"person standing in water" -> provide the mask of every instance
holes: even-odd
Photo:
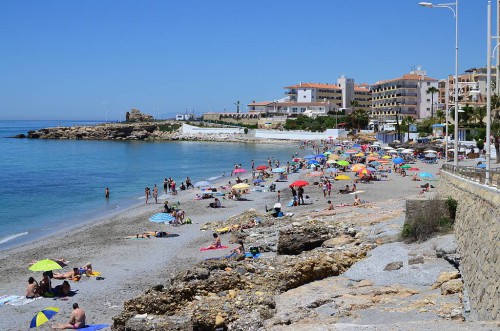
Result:
[[[149,187],[146,187],[145,190],[145,197],[146,199],[145,204],[148,204],[149,197],[150,193],[150,191]]]
[[[110,193],[109,188],[106,188],[105,191],[105,197],[107,200],[110,196]]]

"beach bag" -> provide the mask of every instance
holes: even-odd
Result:
[[[192,224],[192,220],[189,218],[187,218],[184,223],[187,224]]]
[[[260,251],[258,247],[253,247],[253,246],[249,248],[250,253],[254,256],[258,254]]]

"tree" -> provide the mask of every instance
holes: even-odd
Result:
[[[480,123],[480,126],[484,126],[484,122],[483,121],[487,114],[487,112],[486,107],[476,107],[475,109],[474,107],[472,114],[471,113],[471,117],[476,123]]]
[[[439,109],[439,110],[436,111],[436,116],[439,122],[440,123],[445,122],[446,118],[446,115],[444,111]]]
[[[361,105],[359,103],[357,100],[352,100],[350,103],[352,109],[354,110]]]
[[[431,94],[431,118],[435,117],[434,116],[434,94],[439,92],[439,91],[436,87],[432,86],[428,88],[426,92],[427,94]]]
[[[408,137],[408,142],[410,139],[410,124],[411,124],[415,123],[415,119],[412,116],[408,115],[404,117],[402,121],[402,125],[407,127]]]
[[[354,111],[346,117],[346,120],[348,128],[355,128],[359,131],[361,127],[365,127],[368,125],[369,121],[369,117],[368,113],[364,110],[360,109]]]

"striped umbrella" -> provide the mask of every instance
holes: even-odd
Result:
[[[45,323],[49,320],[59,312],[59,308],[55,307],[47,307],[37,313],[32,319],[30,324],[30,328],[34,328],[39,326]]]

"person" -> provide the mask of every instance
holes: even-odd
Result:
[[[325,210],[334,210],[334,206],[331,200],[328,200],[327,203],[327,208],[326,206]]]
[[[110,196],[110,193],[109,188],[106,188],[105,191],[105,197],[107,200]]]
[[[226,257],[228,258],[242,256],[246,255],[245,254],[245,248],[242,240],[238,240],[238,244],[239,246],[234,249],[230,251],[230,254]]]
[[[179,187],[181,191],[182,191],[186,190],[186,186],[185,186],[184,182],[181,182],[181,185]]]
[[[43,295],[47,293],[51,293],[52,292],[51,283],[49,276],[49,272],[43,272],[43,277],[39,284],[39,292],[42,296]]]
[[[73,303],[73,311],[70,316],[69,322],[66,324],[58,324],[51,327],[54,329],[75,329],[84,328],[86,324],[85,322],[86,318],[85,312],[83,309],[79,308],[78,303]]]
[[[73,270],[65,273],[55,273],[53,276],[54,279],[73,279],[73,280],[77,279],[81,276],[80,271],[80,269],[75,267]]]
[[[193,188],[194,188],[194,187],[191,181],[190,177],[186,177],[186,189],[189,189],[190,187]]]
[[[277,192],[277,202],[280,203],[281,195],[281,193],[279,189]]]
[[[164,208],[163,213],[171,213],[172,211],[173,210],[169,207],[168,202],[169,201],[165,201],[164,204]]]
[[[220,248],[222,247],[221,240],[218,234],[217,233],[213,233],[214,241],[208,248],[211,249]]]
[[[298,197],[298,204],[300,205],[302,201],[303,206],[305,204],[303,194],[304,196],[304,190],[302,186],[300,186],[297,191]]]
[[[356,184],[354,183],[352,188],[352,192],[356,192],[357,190]]]
[[[158,189],[156,184],[154,184],[153,194],[154,200],[155,198],[155,203],[158,204]]]
[[[58,285],[54,288],[55,292],[56,295],[64,297],[69,296],[71,293],[71,287],[68,281],[66,280],[65,279],[61,285]]]
[[[28,284],[26,291],[26,298],[28,299],[32,299],[39,296],[40,294],[40,288],[38,283],[33,277],[29,277]]]
[[[145,199],[145,204],[148,204],[149,195],[150,191],[149,193],[150,190],[149,187],[145,187],[145,197],[146,201]]]
[[[207,207],[216,208],[221,208],[221,203],[219,199],[215,197],[214,202],[209,203],[209,206]]]
[[[169,182],[168,182],[167,178],[164,178],[163,186],[165,194],[166,193],[168,193]]]
[[[93,271],[92,270],[92,266],[90,262],[87,262],[83,267],[79,268],[79,271],[81,275],[87,275],[85,276],[90,277]]]
[[[419,177],[418,179],[416,172],[413,176],[412,181],[420,181]]]
[[[357,194],[355,196],[353,205],[356,206],[357,206],[361,205],[361,201]]]

